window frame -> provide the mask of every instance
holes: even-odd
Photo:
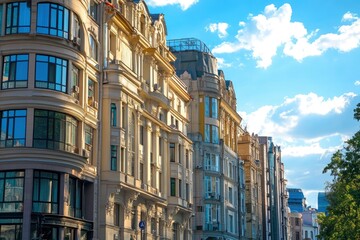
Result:
[[[54,172],[38,170],[35,170],[34,173],[33,182],[34,180],[33,186],[32,211],[35,212],[46,213],[57,214],[59,213],[60,203],[60,177],[58,173]],[[50,188],[51,193],[51,197],[50,201],[42,200],[41,199],[41,194],[44,190],[41,186],[46,183],[45,180],[51,181]],[[50,204],[50,211],[44,211],[40,209],[40,211],[36,210],[35,204]],[[39,184],[37,188],[36,184]],[[55,195],[54,197],[52,196]]]
[[[43,34],[62,38],[69,39],[70,16],[70,10],[63,6],[55,3],[43,2],[37,3],[37,11],[36,32],[39,34]],[[48,16],[47,22],[41,22],[44,18]],[[44,12],[40,12],[43,8]],[[47,4],[47,9],[45,8]]]
[[[1,82],[1,89],[3,90],[7,89],[22,88],[27,88],[28,86],[29,61],[29,54],[14,54],[12,55],[7,55],[3,56],[3,68]],[[6,76],[6,74],[8,79],[4,81],[4,76]],[[19,74],[25,74],[23,73],[27,74],[23,76],[19,76]],[[22,63],[26,63],[26,68],[25,70],[25,65],[21,64]],[[22,77],[26,77],[27,78],[22,79]],[[18,72],[17,69],[21,69]]]
[[[5,28],[5,33],[6,35],[17,34],[28,33],[30,32],[31,22],[31,12],[30,7],[29,7],[27,2],[11,2],[6,5],[6,9]],[[27,19],[23,19],[29,24],[27,25],[21,25],[22,19],[20,18],[25,18],[26,15]],[[14,15],[15,12],[17,12],[15,16]],[[24,28],[24,30],[20,29]]]
[[[0,213],[11,212],[22,212],[23,210],[24,200],[25,178],[25,171],[21,170],[23,171],[1,171],[0,174],[0,206],[2,206],[0,209]],[[3,206],[8,204],[10,204],[10,208],[13,211],[6,211],[6,207]],[[21,189],[21,193],[17,195],[12,191],[17,191]],[[6,193],[6,192],[12,188],[11,192],[8,197]],[[9,200],[13,198],[11,197],[15,197],[14,200]],[[13,186],[11,183],[13,179]],[[16,198],[20,196],[20,199]],[[6,198],[10,197],[10,199]]]
[[[0,148],[19,147],[26,147],[26,131],[27,113],[27,109],[10,109],[8,110],[0,111],[0,132],[5,132],[5,134],[0,134]],[[19,121],[22,121],[23,133],[22,131],[21,137],[16,137],[20,134],[16,132],[20,128]]]

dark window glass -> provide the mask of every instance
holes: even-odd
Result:
[[[116,105],[115,103],[111,103],[111,126],[116,127],[117,123],[117,116],[116,112],[117,110]]]
[[[171,178],[170,187],[170,192],[171,196],[176,196],[176,180],[175,178]]]
[[[57,173],[42,171],[34,171],[33,195],[33,212],[52,213],[57,214],[59,210],[59,201],[58,197],[59,191],[59,176]]]
[[[27,87],[28,75],[28,67],[29,59],[28,54],[23,54],[19,55],[12,55],[4,56],[3,64],[2,85],[2,89],[17,88]]]
[[[175,143],[171,143],[169,144],[170,152],[170,160],[171,162],[175,162]]]
[[[48,3],[38,3],[37,24],[37,33],[45,34],[65,38],[69,38],[69,10],[60,5],[56,4]]]
[[[7,34],[28,33],[30,32],[30,8],[27,2],[15,2],[13,3],[8,3],[7,5],[6,14],[6,20],[5,33]]]
[[[73,97],[77,99],[79,99],[79,91],[80,93],[79,84],[79,70],[76,66],[72,65],[71,74],[71,92]]]
[[[110,169],[113,171],[117,171],[117,146],[113,145],[111,145],[111,164]]]
[[[70,116],[62,113],[50,111],[42,110],[35,110],[34,123],[34,135],[33,146],[37,148],[44,148],[58,150],[64,150],[70,152],[74,152],[76,147],[77,133],[77,120]]]
[[[63,92],[65,93],[67,90],[67,60],[51,56],[41,55],[36,55],[36,68],[35,83],[35,87],[40,88],[52,89],[53,90]]]
[[[0,212],[22,212],[23,210],[24,183],[24,171],[12,171],[10,172],[0,172]]]
[[[82,217],[82,200],[83,196],[82,196],[84,184],[81,180],[74,178],[69,178],[69,216],[80,218]]]
[[[0,148],[11,147],[20,147],[25,146],[26,134],[26,110],[8,110],[0,112]]]

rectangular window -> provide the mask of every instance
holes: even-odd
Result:
[[[170,192],[171,196],[176,196],[176,180],[175,178],[171,178],[170,185]]]
[[[219,155],[215,154],[207,153],[205,153],[204,161],[205,163],[205,170],[218,171],[221,169],[219,167],[220,163]]]
[[[234,216],[230,214],[229,215],[229,230],[232,234],[234,231]]]
[[[62,6],[57,4],[51,3],[38,3],[37,22],[37,33],[50,35],[65,38],[69,38],[69,10]]]
[[[211,108],[212,106],[211,113],[211,117],[215,119],[219,118],[218,117],[218,100],[215,98],[211,98]]]
[[[182,180],[179,179],[179,196],[181,199],[182,195]]]
[[[171,143],[169,144],[170,152],[170,162],[175,162],[175,143]]]
[[[88,104],[90,106],[94,106],[95,104],[95,83],[92,79],[88,79],[88,92],[87,90]]]
[[[2,89],[19,88],[23,88],[27,87],[28,79],[28,72],[29,58],[28,54],[20,54],[18,55],[12,55],[4,56],[3,61],[3,63],[2,86],[1,84]]]
[[[24,186],[24,171],[10,171],[8,172],[0,172],[0,213],[9,212],[23,212]]]
[[[96,22],[98,19],[98,14],[97,9],[98,5],[94,0],[90,0],[89,3],[89,14]]]
[[[98,58],[98,47],[97,42],[93,36],[91,34],[89,37],[90,57],[94,59],[95,60],[99,59]]]
[[[8,110],[0,112],[0,148],[13,147],[20,147],[25,146],[26,136],[26,118],[27,110]]]
[[[30,8],[27,2],[12,2],[14,3],[9,3],[7,4],[6,15],[6,19],[5,34],[29,33],[30,31]]]
[[[205,124],[205,138],[204,139],[206,143],[210,143],[210,138],[211,140],[210,133],[210,125],[209,124]]]
[[[233,201],[233,190],[230,186],[229,188],[228,191],[229,197],[228,195],[229,201],[232,205]]]
[[[114,225],[116,226],[120,226],[120,205],[116,203],[114,205],[114,215],[113,213],[114,219]]]
[[[58,150],[62,150],[70,152],[74,152],[76,147],[77,135],[77,120],[71,116],[58,112],[43,110],[35,110],[34,115],[34,131],[33,146],[37,148],[44,148]]]
[[[185,158],[186,164],[186,168],[190,168],[190,162],[189,155],[189,151],[187,148],[185,151]]]
[[[82,202],[83,196],[82,196],[84,185],[83,181],[80,180],[75,178],[70,177],[69,180],[69,216],[75,217],[78,218],[82,218]]]
[[[217,126],[208,124],[205,124],[205,142],[210,143],[218,144],[219,142],[219,128]]]
[[[144,127],[142,124],[140,127],[140,137],[139,142],[140,140],[140,145],[144,145]]]
[[[162,156],[162,150],[163,142],[161,137],[158,138],[159,150],[159,156]]]
[[[111,103],[111,114],[110,118],[111,124],[112,127],[116,127],[117,125],[117,110],[116,105],[115,103]]]
[[[0,225],[0,239],[5,239],[18,240],[22,240],[22,223],[21,225],[22,220],[21,219],[11,218],[9,219],[5,219]],[[18,223],[20,224],[15,224]]]
[[[57,173],[42,171],[34,171],[33,195],[33,212],[49,213],[56,214],[59,212],[59,198],[58,200],[59,192],[59,176]]]
[[[210,98],[206,96],[205,99],[205,117],[210,117]]]
[[[71,74],[71,91],[72,95],[75,99],[79,99],[79,91],[80,93],[79,84],[79,70],[76,66],[72,65]]]
[[[66,93],[67,91],[67,74],[68,64],[67,60],[62,59],[57,57],[44,55],[36,55],[36,64],[35,83],[35,87],[40,88],[50,89],[61,92]]]
[[[111,145],[111,157],[110,170],[115,171],[117,171],[117,153],[118,155],[117,146],[115,145]]]

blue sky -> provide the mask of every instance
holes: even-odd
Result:
[[[321,173],[335,151],[343,146],[343,142],[354,134],[358,130],[360,124],[353,119],[353,110],[360,99],[360,0],[295,0],[285,1],[275,0],[271,1],[263,0],[147,0],[150,13],[164,13],[168,32],[167,39],[173,39],[193,37],[202,40],[212,51],[218,61],[219,68],[224,70],[226,80],[232,80],[236,91],[238,112],[244,119],[243,124],[248,131],[265,136],[272,136],[276,144],[282,147],[282,159],[285,165],[288,187],[302,188],[310,206],[317,207],[317,192],[324,190],[326,181],[332,180],[329,176]]]

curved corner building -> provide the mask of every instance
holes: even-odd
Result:
[[[99,37],[99,19],[93,1],[0,1],[0,32],[1,36],[0,53],[1,68],[0,117],[0,239],[91,239],[94,231],[94,223],[96,214],[95,203],[97,167],[97,140],[100,70],[101,65],[97,46]]]
[[[223,71],[217,69],[217,61],[205,44],[198,39],[187,38],[185,39],[168,40],[169,49],[176,57],[174,64],[177,74],[186,84],[192,99],[189,107],[190,117],[189,136],[193,142],[194,156],[194,204],[193,239],[197,240],[204,239],[226,239],[233,240],[245,237],[245,225],[244,218],[245,206],[243,185],[240,186],[240,179],[243,179],[242,172],[242,162],[239,157],[237,148],[238,134],[240,127],[241,118],[236,111],[236,97],[232,82],[225,79]],[[246,183],[241,180],[242,184]]]

